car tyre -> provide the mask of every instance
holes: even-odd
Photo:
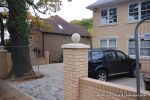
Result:
[[[129,73],[129,77],[131,77],[135,78],[136,76],[136,70],[135,66],[131,68],[130,67]]]
[[[102,81],[107,81],[108,78],[107,73],[105,70],[99,70],[97,74],[96,79]]]

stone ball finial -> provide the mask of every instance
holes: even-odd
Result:
[[[71,38],[74,44],[75,43],[79,43],[80,41],[80,35],[78,33],[74,33]]]

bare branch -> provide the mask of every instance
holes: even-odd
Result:
[[[44,12],[39,10],[37,6],[31,1],[30,0],[26,0],[28,4],[35,8],[37,11],[43,14],[45,14],[45,10]]]
[[[8,6],[6,4],[0,3],[0,7],[3,7],[8,8]]]

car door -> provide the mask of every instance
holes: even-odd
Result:
[[[89,71],[93,71],[97,68],[95,67],[102,65],[104,53],[101,51],[92,51],[91,54],[91,66],[90,64],[91,68],[90,66]]]
[[[117,58],[120,64],[120,68],[121,70],[119,71],[124,72],[128,72],[129,71],[130,63],[128,61],[127,57],[123,52],[119,51],[117,51]]]
[[[104,56],[106,64],[105,66],[108,70],[109,71],[109,75],[114,74],[120,73],[120,68],[119,63],[116,57],[116,53],[113,51],[109,51],[105,52],[105,58]]]

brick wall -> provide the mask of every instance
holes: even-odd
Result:
[[[63,50],[64,62],[63,61],[64,67],[64,100],[136,100],[136,89],[134,88],[129,87],[125,86],[102,81],[91,79],[87,77],[88,73],[88,50],[89,46],[83,44],[77,43],[72,43],[68,44],[62,45]],[[141,100],[150,100],[150,92],[143,90],[141,90]]]
[[[71,36],[69,35],[64,35],[52,33],[51,34],[49,33],[46,34],[45,32],[44,37],[44,49],[45,51],[49,51],[50,53],[50,62],[54,62],[58,61],[62,54],[63,53],[61,47],[62,44],[70,43],[71,42],[71,38],[70,40]],[[89,40],[89,39],[85,37],[81,37],[81,42],[87,44],[88,44]]]
[[[80,78],[80,100],[136,100],[136,89],[134,88],[129,87],[117,84],[106,82],[101,81],[88,78]],[[142,97],[141,95],[141,100],[150,100],[150,92],[142,90],[141,93]]]
[[[150,72],[150,59],[142,59],[140,60],[141,66],[141,72]]]

